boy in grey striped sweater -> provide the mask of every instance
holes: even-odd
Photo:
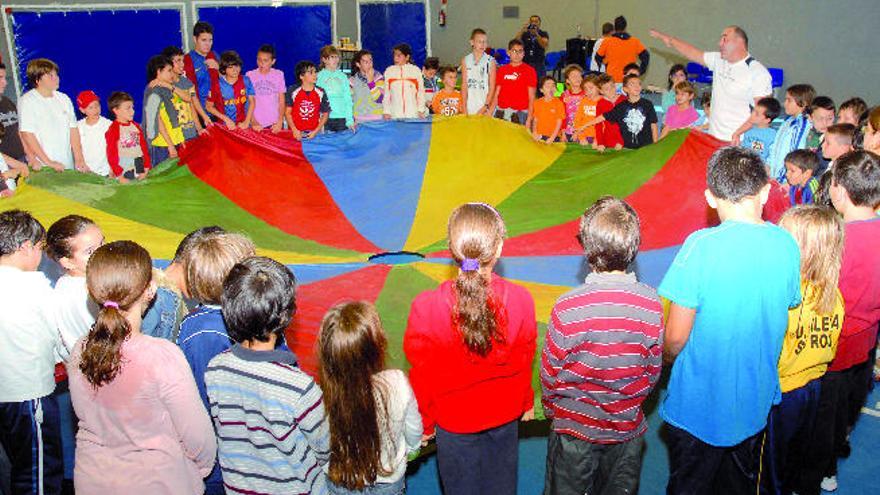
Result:
[[[234,266],[224,283],[222,309],[229,336],[237,343],[231,349],[216,356],[209,363],[205,377],[211,413],[218,436],[220,466],[227,493],[297,493],[326,494],[327,488],[323,466],[329,459],[329,430],[325,420],[322,393],[311,377],[299,369],[295,356],[284,346],[276,347],[295,310],[293,274],[284,266],[269,258],[251,257]]]
[[[647,422],[640,406],[658,380],[661,369],[663,327],[661,302],[654,289],[637,281],[636,275],[625,272],[634,259],[640,243],[640,225],[635,211],[624,201],[605,195],[588,209],[581,219],[580,236],[591,271],[582,285],[560,297],[552,310],[542,355],[541,376],[544,409],[547,417],[553,420],[548,442],[548,452],[544,495],[575,495],[637,492]]]

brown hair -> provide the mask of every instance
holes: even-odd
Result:
[[[675,84],[674,89],[675,92],[681,92],[689,94],[693,96],[696,94],[695,90],[692,84],[688,81],[682,81]]]
[[[96,224],[91,219],[78,215],[68,215],[58,220],[51,225],[47,232],[46,243],[46,252],[48,256],[57,262],[62,258],[68,258],[72,255],[70,241],[72,238],[81,233],[88,227]]]
[[[494,341],[500,343],[504,341],[504,312],[500,302],[496,300],[489,283],[489,277],[476,270],[460,270],[454,282],[455,302],[452,318],[454,327],[460,331],[464,342],[470,351],[480,356],[486,356],[491,350]],[[483,203],[468,203],[453,210],[448,223],[448,246],[453,257],[458,264],[462,264],[466,259],[478,263],[480,269],[495,264],[496,256],[506,234],[504,223],[498,211],[493,207]]]
[[[150,255],[143,247],[131,241],[117,241],[105,245],[96,250],[88,262],[86,279],[89,295],[100,307],[95,323],[85,339],[83,347],[79,369],[95,389],[114,380],[121,368],[121,346],[131,333],[131,328],[122,311],[127,310],[141,298],[152,280],[152,268]]]
[[[26,76],[28,83],[31,88],[36,88],[39,81],[42,77],[52,72],[59,72],[59,67],[52,61],[45,58],[38,58],[30,61],[27,66],[26,72]]]
[[[391,474],[381,464],[381,430],[388,428],[388,392],[382,381],[373,379],[375,375],[385,369],[385,356],[387,341],[379,316],[374,306],[365,302],[348,302],[333,306],[324,317],[318,339],[319,375],[330,432],[330,459],[329,478],[333,483],[351,490],[360,490],[374,483],[378,475],[387,476]]]
[[[838,144],[852,146],[857,128],[853,125],[848,123],[843,123],[841,124],[833,124],[828,127],[825,134],[825,139],[833,138]]]
[[[868,107],[866,102],[862,98],[858,97],[853,97],[843,102],[838,109],[838,113],[844,110],[848,109],[852,111],[857,118],[861,118],[864,113],[868,111]]]
[[[576,72],[583,73],[583,69],[579,65],[575,64],[568,64],[563,70],[563,81],[568,89],[570,89],[568,82],[568,78],[571,73]]]
[[[800,205],[786,211],[779,220],[779,226],[790,232],[799,246],[801,253],[801,279],[810,283],[804,295],[804,305],[813,305],[819,314],[828,314],[833,310],[838,298],[838,286],[844,240],[844,223],[840,216],[832,209],[815,205]]]
[[[254,244],[245,236],[235,233],[219,233],[214,235],[210,235],[196,241],[185,255],[184,264],[186,271],[186,283],[192,297],[202,303],[220,305],[223,292],[223,283],[233,266],[237,263],[255,254]]]
[[[475,28],[474,30],[473,28],[471,35],[469,39],[472,40],[478,35],[487,35],[486,31],[484,29],[480,28]]]
[[[602,73],[597,76],[596,81],[598,87],[600,87],[610,82],[613,82],[613,78],[608,74],[606,73]]]
[[[323,69],[324,65],[323,60],[330,57],[334,55],[340,56],[340,52],[335,46],[331,45],[325,45],[320,49],[321,66]]]
[[[802,107],[806,111],[811,106],[812,102],[816,95],[814,87],[809,84],[796,84],[787,88],[786,93],[792,97],[798,106]]]
[[[131,95],[125,92],[117,91],[112,93],[109,97],[107,101],[108,107],[111,111],[116,109],[120,106],[125,102],[132,102],[134,101]]]
[[[595,74],[591,73],[591,74],[586,75],[583,79],[581,86],[582,90],[588,83],[594,85],[597,89],[598,91],[599,87],[598,80],[598,76]]]
[[[372,56],[372,52],[366,49],[362,49],[355,53],[352,59],[351,63],[353,68],[357,70],[354,72],[362,70],[359,65],[364,56]]]
[[[634,209],[622,200],[607,195],[600,198],[586,210],[580,220],[579,239],[585,251],[585,255],[591,269],[596,272],[625,271],[636,257],[640,243],[640,224],[638,216]]]

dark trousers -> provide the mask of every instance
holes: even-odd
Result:
[[[762,481],[762,492],[776,495],[794,492],[801,493],[808,491],[813,477],[806,469],[806,455],[811,449],[811,436],[813,432],[821,387],[820,379],[815,379],[797,389],[784,393],[780,403],[772,408],[768,419],[767,434]]]
[[[548,439],[548,448],[545,479],[544,495],[624,495],[637,493],[642,461],[641,455],[645,439],[641,436],[626,442],[615,444],[600,444],[592,443],[564,434],[559,434],[551,430]]]
[[[736,494],[753,495],[758,491],[762,451],[764,445],[764,430],[731,447],[716,447],[703,442],[683,429],[667,424],[668,429],[667,444],[669,451],[670,475],[667,487],[667,494],[697,495],[706,494]]]
[[[150,145],[148,149],[150,156],[151,163],[151,167],[155,167],[170,157],[169,152],[167,146],[158,146]]]
[[[63,471],[59,409],[55,397],[47,396],[42,398],[22,402],[0,403],[0,442],[11,464],[11,481],[12,493],[17,495],[42,493],[47,494],[61,494]]]
[[[449,432],[438,426],[436,430],[437,458],[441,481],[446,495],[469,495],[488,494],[495,495],[516,494],[517,486],[518,446],[518,419],[506,424],[477,433],[463,434]]]
[[[808,471],[814,476],[809,480],[811,486],[815,483],[817,491],[822,478],[837,475],[837,458],[848,456],[850,450],[847,436],[859,415],[869,390],[873,361],[865,362],[841,371],[829,371],[821,379],[821,389],[812,438],[812,447],[809,452]]]
[[[328,118],[324,128],[328,131],[333,132],[338,132],[347,130],[346,120],[343,118]]]

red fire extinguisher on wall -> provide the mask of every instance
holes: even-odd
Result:
[[[446,12],[447,4],[447,0],[441,0],[439,12],[438,17],[438,25],[445,28],[447,15]]]

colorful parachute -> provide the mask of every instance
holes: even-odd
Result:
[[[445,246],[446,220],[452,209],[463,202],[480,201],[496,205],[504,217],[509,234],[497,272],[529,288],[535,299],[539,322],[546,322],[554,299],[583,280],[585,270],[576,236],[578,216],[597,198],[608,193],[625,199],[639,212],[643,232],[642,249],[635,266],[640,279],[656,286],[686,235],[717,220],[704,203],[705,161],[721,143],[700,132],[678,131],[657,144],[638,150],[601,153],[575,146],[536,144],[521,127],[489,118],[456,117],[429,121],[385,122],[361,126],[356,133],[325,135],[301,144],[288,137],[248,131],[233,133],[217,126],[181,150],[180,167],[172,160],[161,165],[143,182],[123,186],[90,174],[38,172],[13,197],[0,205],[28,209],[46,225],[66,214],[78,213],[96,220],[108,239],[135,239],[159,259],[170,259],[183,234],[213,223],[251,236],[261,252],[291,266],[299,281],[298,312],[286,338],[307,371],[315,371],[314,341],[323,313],[340,300],[361,299],[376,303],[390,337],[390,365],[407,368],[401,342],[411,299],[455,273]]]

